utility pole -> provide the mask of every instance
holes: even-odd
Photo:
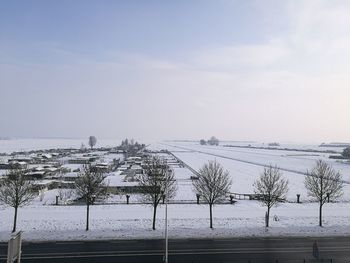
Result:
[[[166,178],[165,191],[165,263],[168,263],[168,220],[167,216],[168,216],[167,210],[168,200],[168,179],[170,178]]]

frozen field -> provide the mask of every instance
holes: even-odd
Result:
[[[317,159],[321,159],[331,164],[333,168],[341,172],[343,179],[350,182],[350,164],[342,163],[336,161],[328,158],[328,154],[322,153],[311,153],[291,151],[255,149],[241,148],[230,148],[219,146],[202,146],[198,144],[190,143],[169,142],[151,145],[150,147],[154,149],[159,149],[166,148],[182,160],[193,168],[198,171],[202,165],[210,160],[215,159],[229,171],[233,182],[231,190],[236,193],[254,193],[253,185],[254,181],[259,177],[265,165],[276,165],[284,170],[282,175],[289,180],[289,191],[287,197],[289,201],[296,201],[296,194],[301,194],[301,200],[309,200],[304,185],[304,174],[314,166]],[[345,183],[343,201],[350,201],[350,185]]]

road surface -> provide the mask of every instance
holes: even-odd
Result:
[[[325,262],[339,263],[343,262],[350,263],[350,237],[330,237],[326,238],[250,238],[242,239],[235,238],[227,239],[181,239],[169,240],[169,262],[194,263],[204,262],[213,263],[226,263],[230,262],[239,263],[265,263],[269,262],[274,263],[295,263],[310,262],[316,262],[312,256],[312,247],[314,240],[318,241],[320,257]],[[75,241],[59,242],[23,243],[22,250],[22,262],[27,263],[31,263],[38,262],[43,263],[84,262],[88,263],[97,262],[162,262],[164,253],[164,240],[112,240],[108,241]],[[6,262],[6,258],[7,244],[0,243],[0,262]]]

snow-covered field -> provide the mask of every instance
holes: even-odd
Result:
[[[198,171],[202,165],[210,160],[216,160],[225,167],[230,173],[233,182],[231,191],[237,193],[254,193],[253,184],[263,170],[263,167],[267,165],[276,165],[284,170],[282,175],[289,180],[289,191],[286,198],[290,201],[296,201],[296,194],[301,194],[301,200],[311,200],[307,195],[304,185],[304,181],[305,175],[300,173],[305,173],[313,168],[317,159],[321,159],[331,164],[333,168],[341,172],[343,179],[350,182],[350,163],[342,163],[328,158],[329,154],[319,153],[310,153],[289,151],[239,148],[229,148],[221,146],[203,146],[193,143],[166,142],[149,146],[154,149],[167,149],[175,155],[193,168]],[[350,184],[345,184],[344,190],[344,194],[341,200],[346,201],[350,201]]]
[[[350,235],[350,224],[349,203],[333,204],[327,204],[324,208],[324,227],[318,227],[318,209],[317,204],[283,204],[272,210],[272,216],[276,215],[279,221],[272,221],[270,229],[266,231],[264,224],[264,218],[265,208],[255,201],[241,201],[233,205],[218,205],[214,207],[214,230],[209,230],[209,210],[207,205],[169,205],[169,234],[171,238],[190,237],[219,237],[270,236],[291,235],[295,236]],[[73,240],[100,239],[147,238],[161,238],[164,233],[164,205],[158,209],[157,231],[152,231],[152,207],[145,205],[96,205],[91,208],[90,231],[85,232],[85,217],[86,211],[84,206],[37,206],[33,205],[19,210],[18,229],[24,230],[24,239],[33,241],[44,240]],[[6,241],[12,226],[13,209],[7,208],[0,211],[1,220],[0,241]]]
[[[310,200],[304,187],[304,175],[299,173],[312,168],[317,159],[322,159],[332,164],[335,169],[340,170],[345,180],[350,181],[350,164],[342,163],[329,159],[327,153],[316,153],[292,151],[203,146],[193,142],[163,142],[151,144],[148,149],[156,150],[167,149],[190,166],[197,170],[207,161],[216,159],[229,171],[233,182],[231,191],[238,193],[253,193],[253,182],[259,177],[264,165],[277,165],[284,170],[283,174],[289,181],[288,203],[281,204],[270,212],[272,216],[270,229],[266,230],[264,226],[265,207],[256,201],[240,200],[235,204],[215,205],[214,210],[214,230],[209,230],[209,210],[207,205],[187,204],[175,204],[169,205],[169,217],[170,237],[227,237],[296,235],[300,236],[339,235],[350,235],[350,191],[349,184],[345,184],[344,195],[339,203],[327,203],[324,207],[324,227],[318,227],[318,205]],[[103,205],[96,205],[91,208],[91,220],[90,231],[85,231],[85,222],[86,210],[85,206],[53,206],[56,194],[55,190],[51,190],[40,196],[30,205],[19,210],[18,229],[24,230],[24,239],[29,240],[71,240],[137,238],[161,238],[164,233],[164,206],[160,207],[157,213],[157,231],[151,230],[152,220],[152,207],[148,205],[133,204]],[[190,178],[192,172],[186,168],[175,168],[175,175],[178,185],[178,190],[175,200],[190,200],[195,201],[195,195]],[[6,241],[9,237],[13,219],[13,209],[6,207],[0,207],[0,241]],[[34,145],[32,149],[40,147],[50,148],[69,147],[66,141],[52,145],[40,145],[43,141],[37,143],[31,142],[26,145]],[[116,174],[112,174],[107,178],[111,185],[119,185],[123,180]],[[106,203],[125,201],[125,196],[111,196]],[[74,197],[74,193],[68,191],[63,193],[64,197],[64,203],[68,203],[69,199]],[[17,145],[7,145],[5,150],[0,140],[0,152],[10,149],[16,149]],[[302,204],[296,204],[296,194],[301,194]],[[131,201],[136,200],[137,196],[131,196]],[[273,219],[276,214],[277,222]]]

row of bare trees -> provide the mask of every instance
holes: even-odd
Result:
[[[173,170],[169,168],[165,160],[157,156],[153,156],[146,159],[145,171],[139,178],[139,185],[143,195],[143,199],[144,203],[152,204],[153,208],[153,213],[152,228],[155,229],[156,225],[156,217],[157,209],[162,199],[172,199],[176,194],[177,186]],[[209,206],[210,228],[213,228],[213,206],[218,203],[222,202],[228,196],[232,182],[228,172],[217,161],[210,161],[199,170],[198,180],[193,180],[193,185],[195,192],[201,196]],[[334,201],[342,195],[343,191],[343,182],[340,173],[335,171],[330,165],[320,159],[314,168],[309,172],[305,178],[305,186],[310,197],[316,199],[319,204],[319,225],[322,226],[322,209],[324,204],[329,200]],[[14,214],[13,233],[16,229],[18,208],[27,204],[36,197],[33,181],[26,178],[24,170],[13,170],[1,181],[0,190],[0,202],[14,208],[15,210]],[[281,170],[277,167],[270,166],[264,168],[260,177],[254,183],[255,194],[259,196],[259,200],[267,207],[266,218],[266,227],[269,227],[270,209],[285,199],[288,191],[288,181],[284,179]],[[97,200],[105,197],[107,186],[105,179],[106,175],[102,173],[91,165],[87,165],[82,168],[76,181],[76,190],[78,195],[86,205],[86,230],[89,230],[89,215],[90,207]]]
[[[139,181],[140,189],[143,194],[143,202],[153,204],[153,219],[152,228],[155,229],[156,215],[157,207],[166,194],[168,199],[173,198],[176,193],[177,187],[174,177],[174,172],[170,169],[165,160],[157,157],[151,157],[146,160],[145,173],[140,176]],[[1,181],[0,190],[0,202],[14,208],[15,209],[12,233],[16,231],[18,208],[29,204],[36,196],[36,192],[34,186],[34,181],[25,176],[25,170],[11,170],[4,180]],[[80,200],[86,204],[86,231],[89,231],[90,206],[94,204],[97,200],[105,198],[107,190],[106,175],[91,165],[84,165],[81,170],[75,182],[76,192]]]
[[[330,199],[334,201],[343,195],[343,181],[340,173],[334,170],[332,166],[321,160],[318,160],[315,167],[305,176],[304,184],[307,190],[308,195],[314,199],[319,203],[319,226],[322,226],[322,209],[324,204]],[[213,205],[220,202],[228,196],[232,182],[229,176],[229,172],[224,170],[222,166],[215,161],[209,161],[209,163],[204,165],[199,172],[198,180],[193,182],[194,190],[209,204],[210,220],[210,228],[213,228],[212,217],[212,211]],[[255,193],[257,198],[263,205],[267,207],[265,222],[266,227],[269,227],[270,213],[271,208],[280,202],[285,200],[288,189],[288,180],[284,179],[281,170],[276,166],[270,166],[265,167],[260,177],[253,184]]]
[[[193,181],[193,185],[196,192],[198,194],[202,197],[209,206],[210,228],[213,228],[213,206],[218,203],[222,202],[230,193],[230,189],[233,181],[230,179],[229,172],[226,170],[216,161],[210,161],[199,170],[198,180]],[[256,194],[260,196],[259,200],[267,207],[266,222],[266,226],[269,226],[270,209],[280,201],[283,199],[288,190],[288,182],[282,178],[282,174],[277,167],[268,166],[270,167],[265,167],[263,172],[259,179],[255,181],[254,185]]]
[[[14,208],[14,216],[12,233],[16,231],[17,221],[18,209],[30,203],[37,195],[34,183],[35,182],[25,175],[25,170],[17,170],[11,170],[7,175],[0,183],[0,203],[7,205]],[[90,205],[94,204],[95,200],[105,195],[106,190],[105,175],[90,165],[85,165],[81,170],[75,184],[77,193],[86,204],[87,208],[86,225],[86,230],[89,230],[89,211]]]
[[[307,171],[307,175],[305,177],[304,184],[308,195],[319,203],[319,226],[322,226],[322,212],[323,206],[327,201],[331,200],[335,201],[343,195],[343,191],[344,183],[340,173],[334,170],[331,165],[322,160],[318,160],[315,166],[311,171]],[[266,219],[266,227],[269,227],[270,209],[284,199],[285,199],[288,191],[288,180],[283,179],[281,170],[277,167],[268,166],[270,167],[265,167],[263,172],[259,179],[254,183],[255,193],[261,197],[260,199],[267,208]]]

